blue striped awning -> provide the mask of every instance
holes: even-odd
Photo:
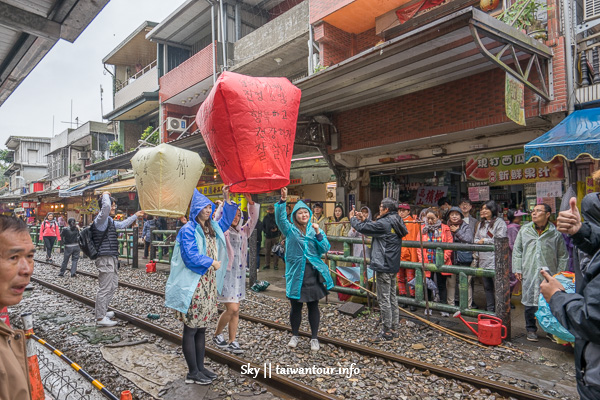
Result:
[[[538,138],[530,142],[524,146],[524,154],[527,162],[536,157],[545,162],[549,162],[554,158],[558,156],[565,158],[569,161],[573,161],[579,157],[585,155],[600,161],[600,109],[594,108],[595,109],[578,110],[567,116],[563,121],[546,133]]]

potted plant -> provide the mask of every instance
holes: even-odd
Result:
[[[155,131],[155,128],[152,126],[148,126],[143,132],[141,136],[141,140],[145,141],[150,144],[155,144],[155,145],[159,144],[159,137],[158,130]]]
[[[109,149],[112,155],[114,156],[119,155],[124,153],[124,149],[122,145],[119,142],[115,141],[111,141],[109,145]]]
[[[524,30],[532,37],[539,40],[547,40],[547,30],[541,21],[536,18],[539,11],[546,11],[549,9],[547,5],[536,0],[516,0],[511,6],[506,8],[498,17],[498,19],[516,28]]]

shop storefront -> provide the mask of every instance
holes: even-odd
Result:
[[[562,160],[556,158],[547,163],[543,162],[532,162],[526,163],[523,148],[468,156],[465,162],[465,172],[468,184],[468,198],[477,205],[489,200],[493,200],[501,206],[505,211],[509,208],[519,209],[529,213],[536,204],[547,203],[555,214],[559,208],[565,187],[565,172]]]
[[[463,172],[463,161],[455,160],[440,166],[432,166],[411,168],[401,171],[397,168],[393,170],[372,172],[368,175],[369,179],[369,186],[363,186],[359,195],[361,199],[368,199],[368,204],[375,213],[378,205],[384,197],[390,197],[396,199],[400,202],[405,202],[420,208],[436,206],[442,197],[446,197],[453,203],[457,204],[467,188]],[[363,200],[360,205],[365,205]]]

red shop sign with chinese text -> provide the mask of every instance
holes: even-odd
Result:
[[[556,158],[549,163],[539,162],[535,162],[525,163],[524,153],[523,149],[514,149],[500,152],[480,154],[469,156],[466,161],[466,173],[468,181],[473,182],[481,182],[491,186],[499,186],[561,180],[564,178],[564,171],[562,159]]]
[[[289,184],[291,160],[296,130],[301,91],[285,78],[256,78],[230,72],[223,72],[197,113],[196,121],[210,153],[224,183],[231,186],[230,191],[236,193],[261,193],[279,189]]]

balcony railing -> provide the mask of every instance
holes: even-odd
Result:
[[[215,50],[215,44],[210,44],[183,62],[160,78],[160,95],[163,101],[172,97],[209,77],[213,75],[213,58],[215,53],[223,54],[220,42]]]
[[[138,97],[145,92],[154,92],[158,90],[158,69],[155,61],[145,68],[152,67],[148,69],[144,69],[133,76],[117,90],[114,96],[115,109],[120,107]]]
[[[600,100],[600,66],[598,48],[594,47],[593,49],[581,51],[581,73],[582,79],[580,87],[576,89],[576,101],[581,104],[588,103]]]
[[[157,60],[155,60],[149,64],[133,75],[127,80],[118,84],[117,84],[115,89],[117,92],[121,90],[129,84],[148,72],[157,65]]]

